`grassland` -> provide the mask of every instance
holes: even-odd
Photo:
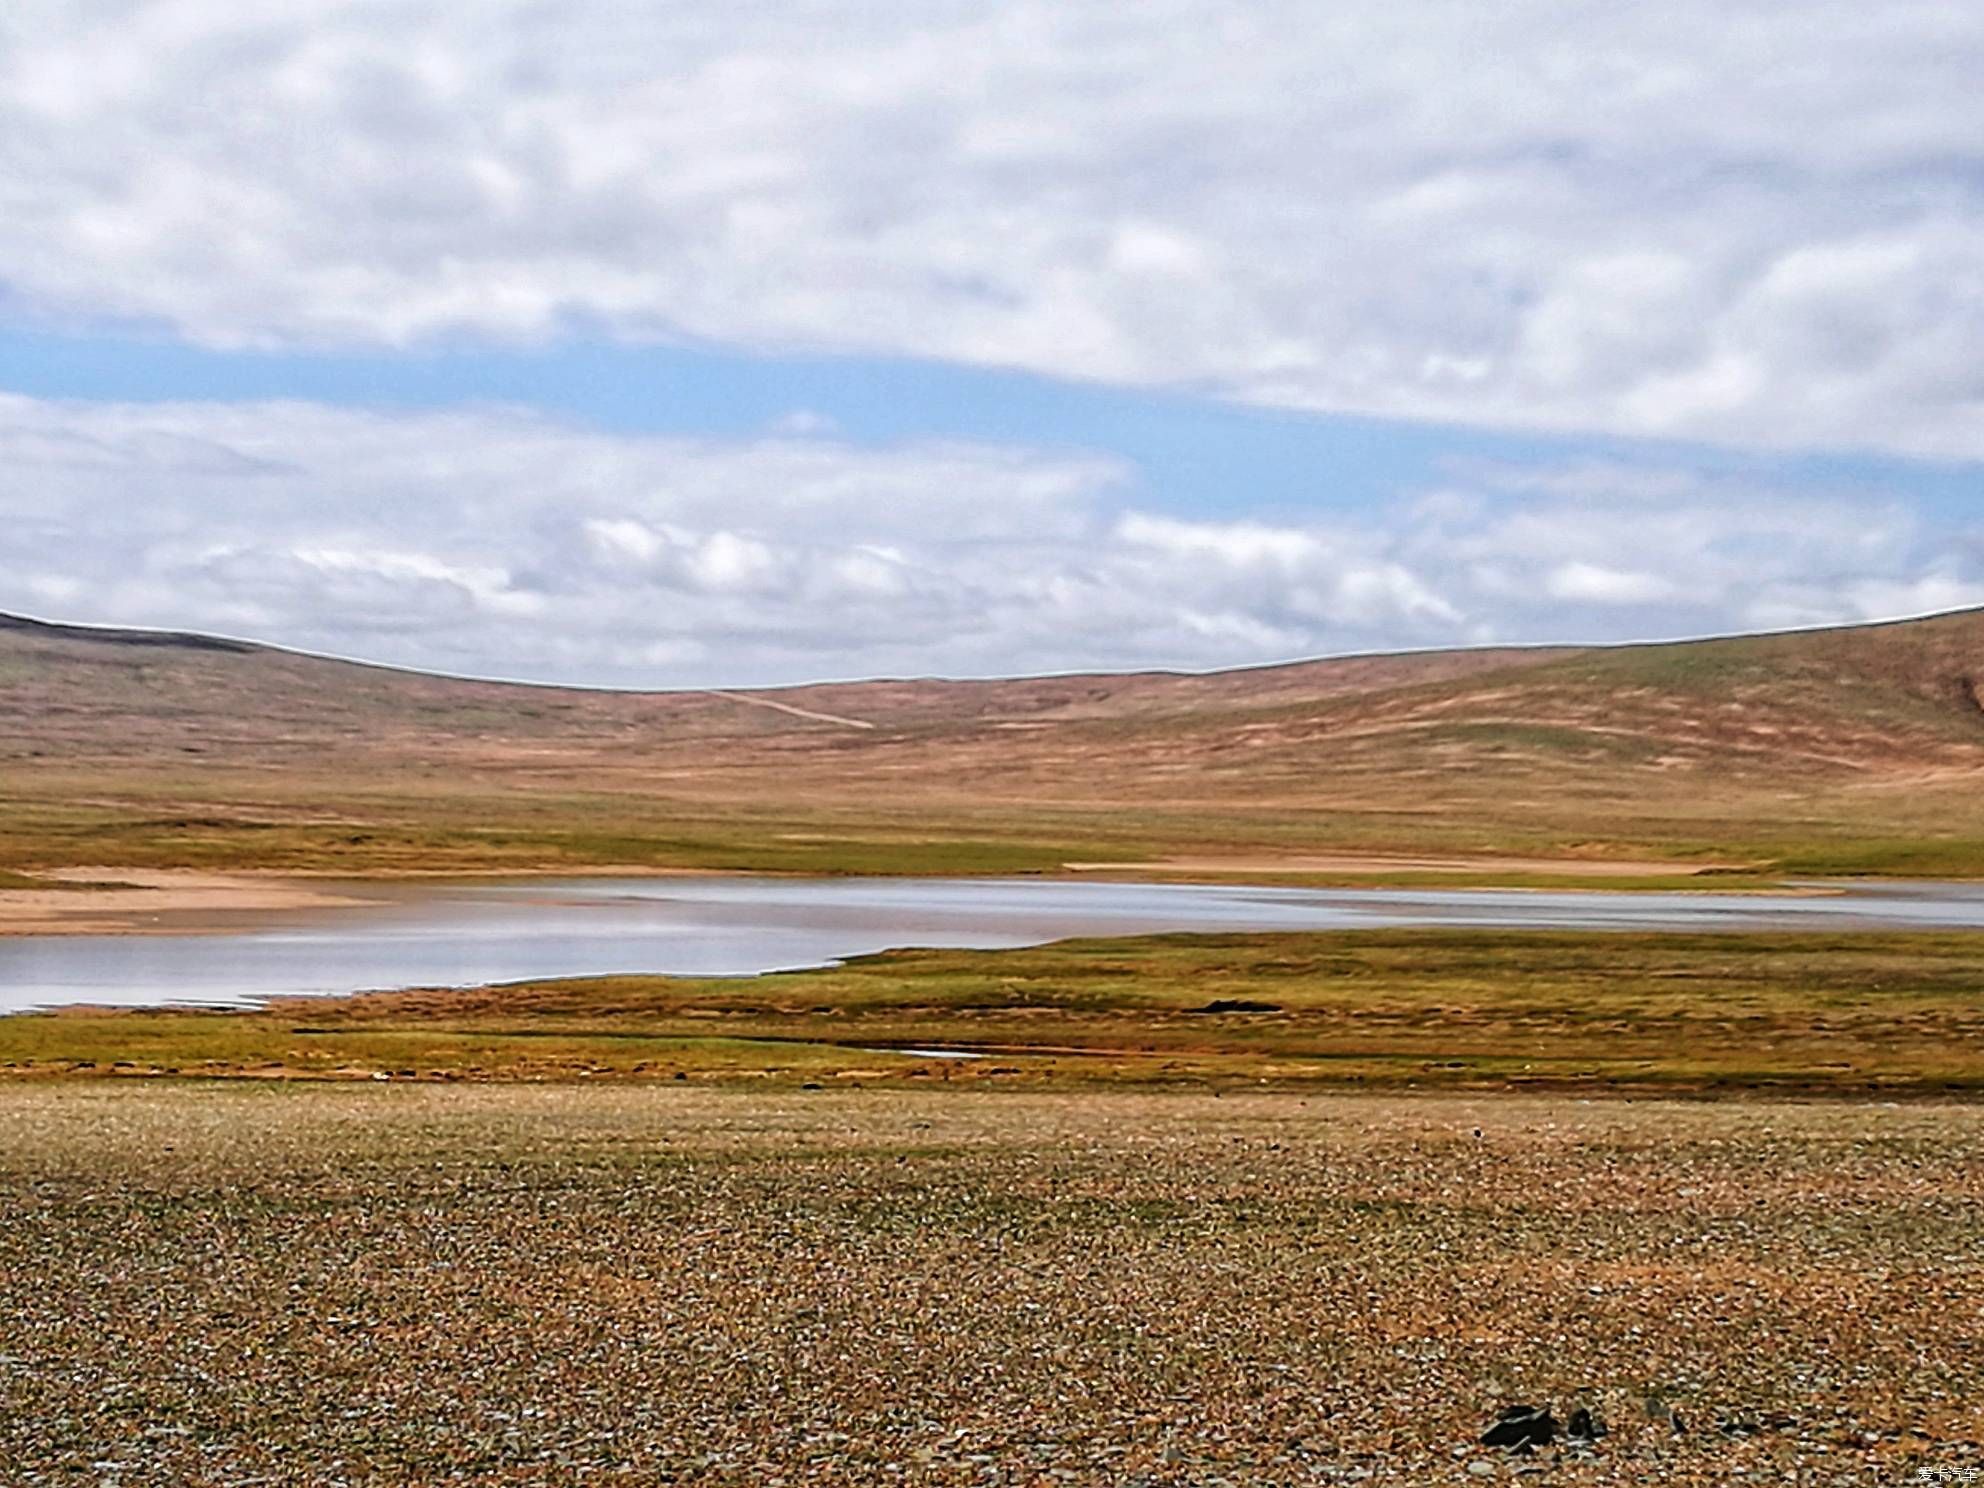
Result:
[[[0,623],[0,871],[124,866],[378,874],[631,866],[825,873],[1059,872],[1067,862],[1433,853],[1483,860],[1466,882],[1506,879],[1493,860],[1648,861],[1653,882],[1722,862],[1776,874],[1984,875],[1984,612],[1889,626],[1609,650],[1469,651],[1315,662],[1221,673],[836,684],[759,693],[601,693],[422,676],[213,641]]]
[[[0,1020],[0,1483],[206,1484],[1153,1484],[1905,1482],[1918,1468],[1984,1469],[1976,1364],[1984,1342],[1984,935],[1555,934],[1445,931],[1092,939],[1011,952],[895,952],[828,969],[741,981],[618,977],[284,1003],[246,1012],[81,1010]],[[419,677],[224,642],[0,626],[0,891],[30,895],[57,869],[106,885],[161,869],[372,875],[637,867],[824,873],[1048,873],[1189,859],[1284,882],[1552,885],[1739,888],[1785,874],[1984,875],[1984,616],[1901,626],[1612,651],[1434,653],[1208,675],[858,684],[754,694],[602,694]],[[1597,1444],[1510,1460],[1473,1444],[1499,1406],[1592,1407],[1612,1428]]]
[[[0,1085],[0,1458],[10,1485],[116,1481],[128,1488],[629,1482],[746,1485],[1309,1485],[1318,1483],[1893,1484],[1984,1465],[1976,1362],[1984,1341],[1984,1107],[1173,1093],[127,1084]],[[1512,1458],[1474,1444],[1500,1406],[1590,1407],[1610,1430],[1596,1445]]]
[[[1425,930],[1079,940],[1012,952],[904,951],[862,958],[841,967],[741,980],[611,977],[284,1003],[249,1012],[92,1011],[0,1018],[0,1074],[19,1078],[184,1076],[329,1079],[671,1081],[723,1084],[1052,1088],[1180,1085],[1677,1092],[1791,1091],[1835,1095],[1946,1095],[1984,1092],[1984,935],[1972,933],[1692,935]],[[984,1056],[962,1061],[909,1052],[935,1048]]]
[[[1976,1364],[1984,1345],[1984,935],[1557,934],[1445,931],[1092,939],[1010,952],[899,952],[752,981],[617,977],[283,1003],[247,1012],[81,1011],[0,1019],[0,1482],[123,1484],[1112,1484],[1905,1482],[1919,1469],[1984,1469]],[[100,634],[0,620],[0,892],[31,897],[61,869],[105,890],[163,869],[371,875],[638,867],[821,873],[1048,873],[1189,859],[1284,883],[1564,886],[1739,888],[1789,874],[1984,875],[1984,615],[1887,627],[1622,650],[1421,654],[1192,676],[881,682],[753,694],[609,694],[420,677],[203,638]],[[1498,1407],[1519,1401],[1594,1408],[1610,1435],[1514,1460],[1473,1444]]]

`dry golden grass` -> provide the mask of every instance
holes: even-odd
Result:
[[[0,624],[0,870],[77,865],[276,867],[325,872],[453,871],[618,864],[814,872],[1017,872],[1181,854],[1254,860],[1363,852],[1555,859],[1762,863],[1784,871],[1968,874],[1984,871],[1984,723],[1974,679],[1984,672],[1984,615],[1970,613],[1888,627],[1602,651],[1429,653],[1212,674],[853,684],[756,694],[619,694],[458,682],[208,641],[181,643]]]

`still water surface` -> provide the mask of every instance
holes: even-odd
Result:
[[[1984,884],[1870,884],[1788,895],[1581,892],[1344,890],[1016,879],[800,879],[712,877],[348,886],[363,907],[255,916],[232,934],[0,937],[0,1013],[71,1003],[243,1005],[276,994],[334,995],[367,989],[472,985],[540,977],[635,972],[739,976],[810,965],[893,947],[1003,948],[1067,937],[1185,931],[1304,930],[1403,926],[1719,930],[1758,928],[1984,928]]]

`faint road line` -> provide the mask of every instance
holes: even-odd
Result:
[[[771,709],[796,717],[862,730],[873,730],[878,726],[873,722],[807,709],[761,697],[714,689],[703,689],[707,695],[739,703]]]

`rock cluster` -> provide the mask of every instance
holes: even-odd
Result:
[[[782,1091],[614,1087],[63,1085],[0,1087],[0,1480],[10,1488],[92,1483],[134,1488],[645,1484],[1248,1487],[1515,1480],[1584,1485],[1896,1484],[1924,1469],[1984,1467],[1975,1367],[1984,1338],[1984,1110],[1976,1107],[1173,1094]],[[1483,1447],[1484,1423],[1519,1439]]]

